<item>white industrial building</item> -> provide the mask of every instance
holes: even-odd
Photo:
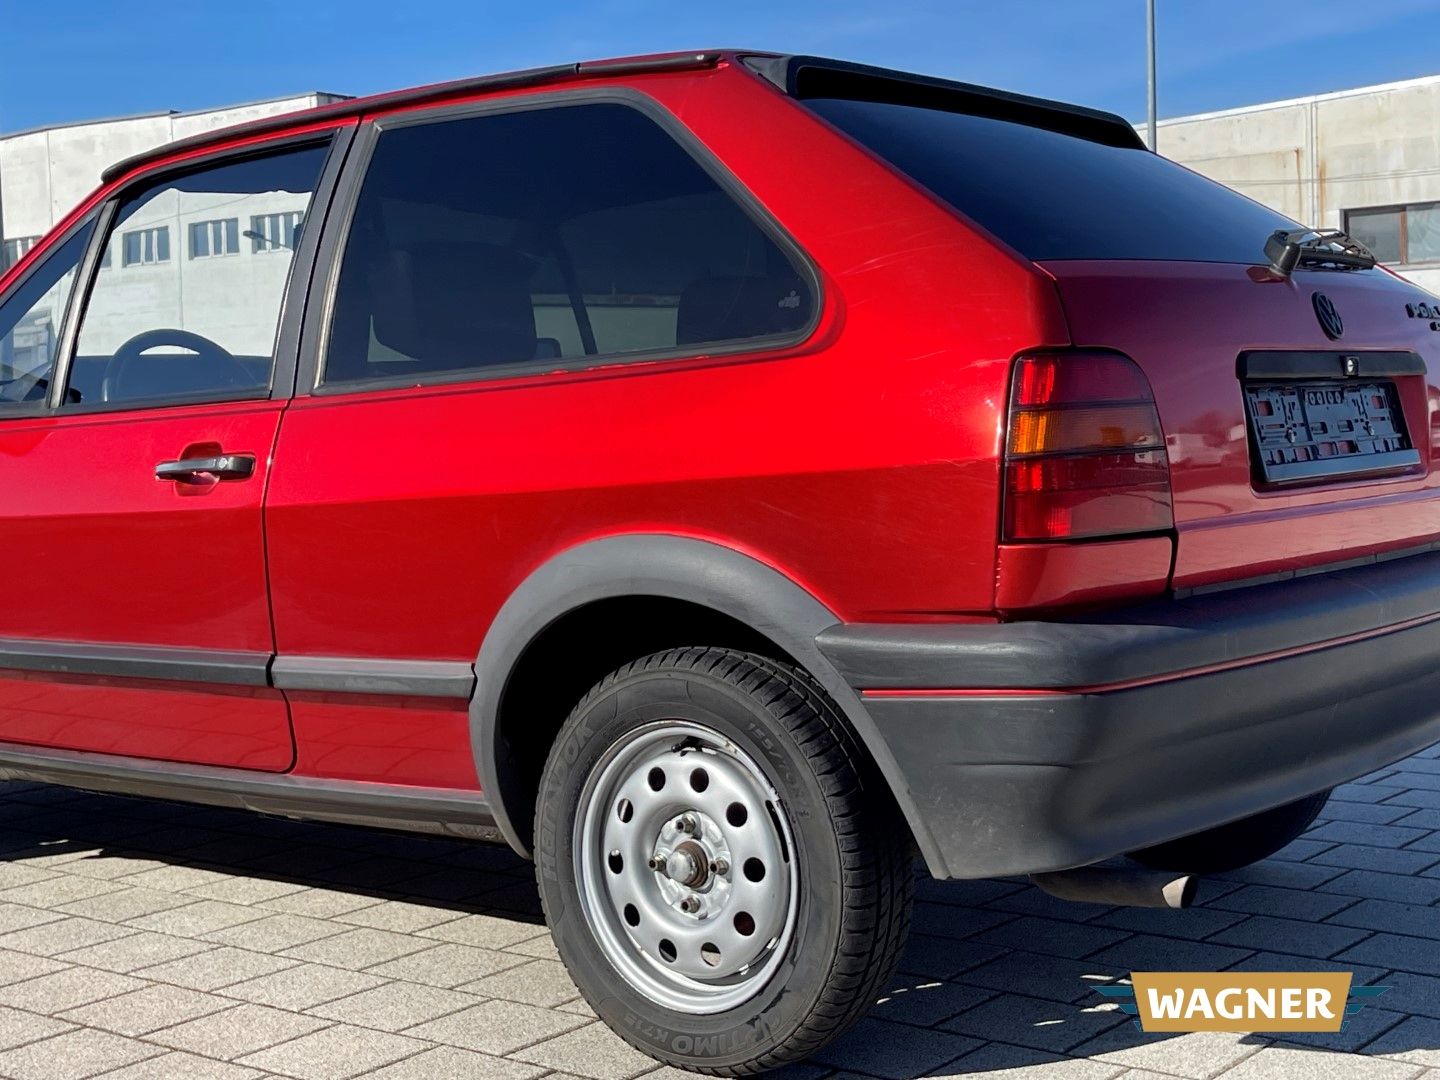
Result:
[[[167,112],[58,126],[0,136],[0,234],[4,239],[4,251],[0,258],[0,268],[8,265],[99,185],[101,172],[109,165],[162,144],[219,128],[342,100],[345,96],[315,92],[197,112]]]
[[[1440,79],[1440,75],[1160,121],[1158,132],[1159,151],[1308,225],[1345,228],[1401,273],[1434,292],[1440,292]],[[105,166],[157,144],[234,123],[339,100],[339,95],[309,94],[196,113],[168,113],[52,128],[0,137],[0,204],[7,257],[14,259],[96,185]],[[133,264],[153,267],[160,250],[140,251]],[[183,257],[179,236],[164,251],[165,259]],[[214,240],[227,252],[234,246],[223,225]],[[266,247],[251,243],[240,248],[258,253]]]
[[[1272,207],[1306,225],[1346,229],[1388,265],[1431,292],[1440,292],[1440,75],[1161,121],[1157,133],[1159,152]]]
[[[142,328],[160,325],[183,327],[226,342],[234,354],[264,354],[271,346],[274,322],[253,317],[266,305],[245,302],[248,297],[279,296],[308,197],[302,193],[276,192],[218,202],[203,193],[166,192],[139,210],[110,241],[99,269],[103,287],[95,289],[79,351],[110,354]],[[100,183],[100,175],[108,165],[153,147],[205,131],[341,100],[337,95],[312,93],[203,112],[154,114],[29,131],[0,138],[0,214],[3,218],[0,270],[20,257]],[[52,355],[66,290],[55,287],[2,344],[6,369],[26,372]]]

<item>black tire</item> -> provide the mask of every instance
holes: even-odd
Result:
[[[1179,873],[1210,874],[1233,870],[1263,860],[1291,843],[1309,828],[1329,798],[1328,790],[1222,826],[1130,853],[1129,858],[1153,869]]]
[[[542,777],[536,815],[536,866],[541,899],[561,958],[587,1001],[609,1026],[640,1051],[671,1065],[720,1076],[745,1076],[806,1058],[841,1034],[862,1016],[888,985],[909,929],[913,885],[911,840],[889,792],[836,707],[806,673],[759,656],[723,649],[697,647],[667,651],[636,661],[605,678],[576,706],[557,737]],[[773,973],[753,997],[723,1012],[675,1012],[637,990],[608,959],[586,918],[576,879],[580,803],[591,773],[619,740],[662,719],[700,724],[732,742],[766,773],[792,834],[798,887],[789,945],[765,961]]]

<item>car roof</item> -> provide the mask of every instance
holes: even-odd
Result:
[[[115,163],[102,173],[103,182],[110,183],[134,170],[178,154],[220,146],[236,140],[283,132],[296,128],[354,117],[377,111],[442,102],[462,96],[545,85],[576,78],[594,78],[715,66],[723,56],[721,51],[677,53],[555,65],[461,79],[356,98],[225,127],[161,145]]]
[[[176,155],[223,146],[231,142],[391,109],[440,103],[464,96],[547,85],[577,79],[615,77],[680,70],[713,68],[724,59],[739,62],[792,97],[853,96],[958,109],[1049,128],[1095,141],[1144,148],[1135,130],[1126,119],[1112,113],[956,81],[809,55],[785,55],[753,50],[718,49],[668,53],[561,64],[461,79],[356,98],[225,127],[158,146],[110,165],[101,176],[108,184],[134,171]]]

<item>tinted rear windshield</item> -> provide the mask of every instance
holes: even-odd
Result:
[[[1014,122],[911,105],[833,98],[810,98],[804,104],[1031,260],[1110,259],[1264,263],[1264,242],[1272,231],[1298,227],[1290,219],[1147,150],[1101,144],[1076,136]]]

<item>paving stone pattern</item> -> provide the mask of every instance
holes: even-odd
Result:
[[[0,784],[0,1077],[28,1080],[287,1077],[302,1080],[569,1080],[680,1080],[628,1046],[597,1021],[567,976],[542,923],[529,866],[501,847],[281,820],[222,810],[87,794],[42,785]],[[937,883],[920,874],[915,933],[897,979],[857,1030],[813,1061],[784,1071],[785,1080],[862,1076],[896,1080],[949,1076],[1037,1080],[1155,1080],[1159,1078],[1440,1080],[1440,752],[1438,748],[1339,789],[1309,834],[1265,863],[1204,882],[1197,907],[1178,913],[1072,904],[1054,900],[1020,880]],[[1152,967],[1206,970],[1352,970],[1360,981],[1394,988],[1336,1036],[1145,1035],[1089,988]]]

